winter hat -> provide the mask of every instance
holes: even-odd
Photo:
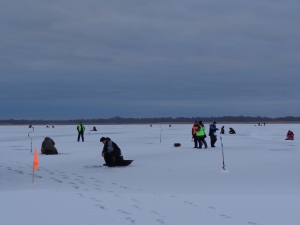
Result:
[[[100,140],[100,142],[104,142],[102,141],[106,140],[105,137],[101,137]]]

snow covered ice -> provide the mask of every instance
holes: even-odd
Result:
[[[47,135],[55,141],[59,155],[39,155],[39,167],[35,172],[35,180],[32,185],[33,155],[30,151],[31,147],[28,133],[33,130],[25,126],[0,126],[0,199],[0,225],[50,225],[129,224],[143,225],[164,224],[176,225],[191,224],[216,225],[296,225],[300,224],[300,182],[299,178],[300,164],[299,149],[300,125],[275,124],[257,127],[252,124],[225,124],[226,135],[222,135],[224,148],[226,170],[222,169],[222,151],[219,133],[216,148],[194,149],[191,140],[191,124],[172,124],[172,128],[162,124],[162,142],[160,143],[161,128],[157,125],[97,125],[98,132],[88,132],[90,127],[86,125],[85,142],[77,142],[77,134],[76,125],[50,127],[42,126],[34,126],[34,132],[30,134],[32,138],[32,146],[40,152],[41,143]],[[124,158],[134,160],[130,166],[109,168],[101,166],[104,162],[101,153],[103,145],[99,140],[101,136],[110,137],[121,148]],[[295,141],[284,141],[287,130],[292,130],[295,134]],[[228,127],[233,127],[238,134],[234,135],[228,134]],[[173,143],[181,143],[181,147],[174,147]],[[205,123],[207,133],[210,124]],[[216,124],[219,129],[223,124]],[[209,147],[209,136],[206,140]]]

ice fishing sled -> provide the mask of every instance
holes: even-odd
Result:
[[[111,165],[104,164],[102,165],[110,167],[117,166],[127,166],[131,164],[134,160],[125,160],[124,161],[123,156],[118,156],[116,157],[115,157],[114,161],[114,165]]]
[[[115,162],[115,166],[126,166],[130,165],[133,161],[134,160],[120,160],[122,161],[117,161]]]

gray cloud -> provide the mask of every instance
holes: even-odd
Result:
[[[275,116],[298,115],[300,107],[297,103],[299,94],[298,84],[300,80],[299,73],[300,47],[299,40],[300,2],[295,0],[281,1],[262,0],[258,1],[183,1],[68,1],[70,0],[44,2],[31,0],[27,1],[2,1],[0,9],[0,63],[1,75],[0,80],[1,100],[4,105],[3,118],[61,118],[127,116],[175,116],[246,115]]]

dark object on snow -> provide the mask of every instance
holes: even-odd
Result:
[[[46,127],[49,128],[48,124]]]
[[[180,147],[182,145],[179,143],[174,143],[174,147]]]
[[[96,127],[94,126],[92,131],[97,131]]]
[[[224,126],[222,126],[220,134],[225,134],[225,131]]]
[[[30,123],[29,128],[32,128],[32,124],[31,125]]]
[[[124,161],[123,156],[118,156],[120,157],[115,157],[115,163],[112,165],[104,164],[102,165],[110,167],[119,166],[127,166],[131,164],[134,160],[125,160]]]
[[[115,142],[111,141],[112,140],[108,137],[101,137],[100,140],[104,145],[102,153],[102,155],[105,161],[105,165],[110,167],[119,166],[126,166],[130,164],[134,160],[124,160],[122,154],[121,150]]]
[[[152,127],[152,124],[150,124],[150,127]]]
[[[57,149],[54,147],[55,143],[51,138],[47,137],[45,137],[44,141],[42,143],[41,150],[41,154],[51,155],[58,154]]]
[[[53,128],[54,128],[53,124],[52,127]]]
[[[235,130],[233,128],[229,128],[229,134],[236,134]]]
[[[169,124],[169,127],[171,127],[171,124]]]
[[[294,140],[294,133],[293,132],[289,130],[286,136],[287,138],[284,140]]]

